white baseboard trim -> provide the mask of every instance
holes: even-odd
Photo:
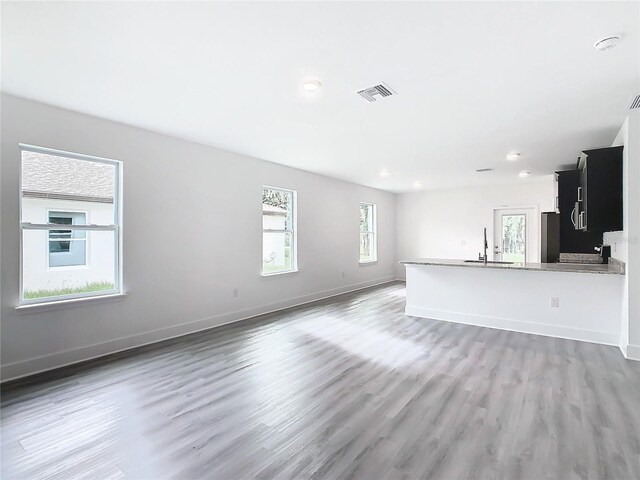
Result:
[[[0,376],[2,382],[14,380],[112,354],[190,334],[276,312],[284,309],[307,304],[321,300],[371,287],[397,281],[394,275],[378,279],[331,289],[253,308],[230,312],[185,323],[103,342],[20,361],[1,365]]]
[[[618,345],[620,350],[622,354],[625,358],[628,358],[628,340],[625,335],[624,329],[624,327],[620,337]]]
[[[640,361],[640,345],[631,345],[626,343],[620,343],[619,347],[624,357],[629,360]]]
[[[406,315],[451,322],[531,334],[609,345],[619,346],[619,333],[586,330],[547,324],[536,323],[518,320],[439,310],[413,306],[408,306],[404,309]]]

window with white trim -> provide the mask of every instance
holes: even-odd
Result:
[[[269,275],[296,271],[297,267],[296,222],[296,191],[273,187],[264,186],[262,192],[262,225],[263,229],[262,248],[262,275]]]
[[[366,203],[362,202],[360,206],[360,263],[369,263],[377,261],[377,249],[376,226],[376,205],[371,203]]]
[[[21,223],[20,304],[30,304],[121,293],[121,189],[122,167],[118,161],[21,144],[21,182],[20,211]]]

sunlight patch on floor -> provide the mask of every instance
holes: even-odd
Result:
[[[300,331],[337,346],[352,354],[388,368],[402,367],[412,365],[418,360],[427,358],[431,355],[423,348],[410,341],[399,338],[382,331],[352,323],[330,316],[323,316],[314,320],[301,323],[294,327]]]

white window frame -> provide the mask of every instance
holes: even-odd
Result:
[[[19,147],[21,156],[19,178],[19,217],[20,225],[19,292],[19,306],[55,303],[70,300],[117,295],[123,293],[122,252],[122,162],[116,160],[25,144],[20,143]],[[105,231],[112,231],[114,236],[114,288],[110,290],[32,299],[24,299],[23,280],[23,260],[24,252],[23,239],[25,230],[41,230],[48,231],[61,229],[59,224],[39,224],[28,222],[22,222],[22,151],[38,153],[110,165],[115,167],[114,190],[114,215],[113,224],[107,225],[65,225],[64,230]],[[87,265],[89,253],[87,248]]]
[[[369,264],[378,262],[377,239],[377,206],[375,203],[367,202],[360,202],[359,206],[358,217],[359,222],[360,220],[360,212],[363,206],[367,206],[372,207],[372,230],[366,231],[360,230],[360,224],[358,227],[359,231],[358,246],[359,264]],[[371,235],[373,240],[372,243],[372,260],[362,260],[360,256],[360,252],[359,247],[361,239],[363,234]]]
[[[278,187],[263,185],[260,191],[260,204],[262,207],[262,196],[265,189],[274,190],[291,194],[292,202],[292,210],[291,215],[292,225],[290,229],[268,229],[262,228],[261,251],[261,262],[260,271],[261,276],[272,276],[298,272],[297,257],[297,191],[295,190]],[[263,272],[263,265],[262,252],[264,248],[264,233],[273,232],[291,233],[292,244],[291,247],[291,269],[275,272]],[[261,222],[263,221],[261,210]]]

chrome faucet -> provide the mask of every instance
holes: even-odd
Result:
[[[483,255],[479,253],[478,258],[478,260],[482,260],[486,266],[488,261],[487,256],[488,243],[487,238],[487,230],[485,226],[484,231],[484,255]]]
[[[483,260],[484,258],[484,264],[486,265],[488,260],[487,257],[488,244],[487,237],[487,229],[488,228],[484,227],[484,255]]]

